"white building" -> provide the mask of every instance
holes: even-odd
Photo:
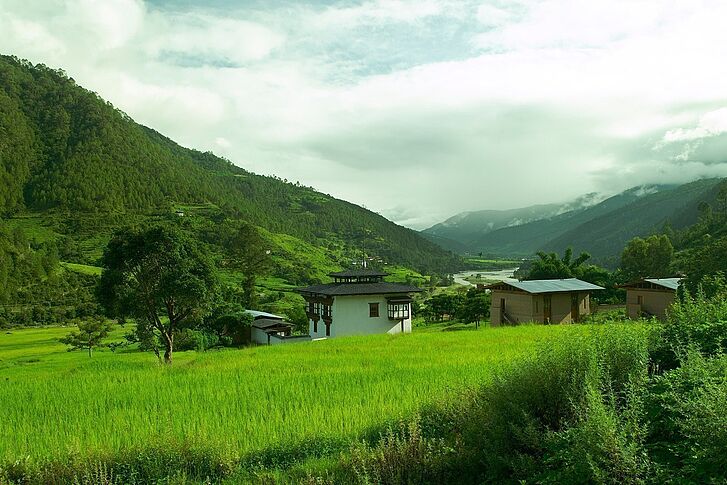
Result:
[[[411,333],[411,294],[422,290],[413,286],[384,282],[383,278],[387,273],[371,270],[350,270],[328,275],[334,279],[333,283],[308,286],[297,290],[306,300],[306,311],[309,321],[309,332],[312,339],[354,335],[360,335],[380,333]]]

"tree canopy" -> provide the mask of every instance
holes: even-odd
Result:
[[[673,274],[672,263],[674,252],[673,246],[668,236],[664,235],[653,235],[643,239],[638,237],[631,240],[624,249],[621,258],[621,270],[625,278],[634,280],[648,277],[657,278],[670,276]]]
[[[99,292],[100,300],[110,316],[123,318],[132,317],[136,319],[137,327],[150,338],[155,337],[164,349],[164,362],[170,364],[172,360],[175,332],[194,317],[200,317],[208,311],[217,294],[218,278],[214,265],[209,256],[199,249],[196,241],[180,230],[173,227],[160,225],[144,229],[127,229],[119,232],[111,240],[102,258],[103,271]],[[159,348],[155,345],[156,339],[148,343],[161,360]]]

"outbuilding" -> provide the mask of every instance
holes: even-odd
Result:
[[[663,320],[666,318],[667,310],[675,300],[677,290],[682,278],[645,278],[637,281],[618,286],[626,289],[626,309],[628,318],[637,319],[644,316],[649,317],[653,316]]]
[[[573,278],[569,279],[518,281],[500,282],[485,286],[491,293],[491,325],[496,326],[529,322],[549,324],[572,323],[578,322],[583,317],[591,313],[590,298],[590,292],[605,289],[599,286]]]
[[[383,333],[411,333],[411,312],[412,294],[423,290],[413,286],[382,281],[387,274],[380,271],[368,269],[358,269],[331,273],[332,283],[308,286],[297,290],[306,301],[306,311],[309,321],[309,332],[312,338],[328,338],[341,336]]]
[[[292,335],[294,324],[284,321],[284,317],[266,312],[250,310],[244,311],[253,317],[253,321],[250,328],[250,341],[254,343],[265,345],[272,345],[284,343],[307,341],[311,340],[310,335]]]

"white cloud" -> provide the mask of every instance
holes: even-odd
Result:
[[[638,0],[450,1],[376,0],[324,7],[302,3],[253,9],[235,4],[224,10],[205,6],[160,9],[139,0],[50,0],[46,2],[4,0],[0,19],[0,51],[64,69],[82,85],[100,93],[130,115],[187,146],[213,150],[254,171],[279,175],[367,206],[418,228],[459,211],[566,200],[590,191],[615,191],[632,185],[724,173],[722,153],[727,153],[727,97],[723,88],[727,73],[727,31],[723,26],[727,4],[717,0]]]

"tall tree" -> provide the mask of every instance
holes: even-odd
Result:
[[[110,316],[122,318],[131,317],[136,319],[137,326],[142,326],[141,333],[154,336],[164,349],[164,362],[171,365],[174,346],[174,335],[191,317],[200,316],[208,311],[216,296],[218,285],[218,277],[211,260],[186,233],[170,226],[156,226],[146,229],[128,229],[118,232],[109,243],[102,258],[103,273],[100,282],[99,293],[100,301]],[[153,344],[152,349],[162,361],[158,346]]]
[[[258,277],[263,275],[270,269],[271,265],[269,246],[253,225],[243,223],[236,228],[229,228],[221,233],[223,245],[227,251],[228,257],[224,261],[227,267],[240,271],[243,275],[242,287],[243,291],[243,305],[250,308],[256,304],[255,285]]]
[[[627,279],[635,279],[649,277],[663,277],[668,276],[673,272],[671,267],[674,251],[674,249],[668,236],[664,235],[652,235],[645,239],[637,238],[632,239],[626,246],[621,257],[621,268],[622,272]]]

